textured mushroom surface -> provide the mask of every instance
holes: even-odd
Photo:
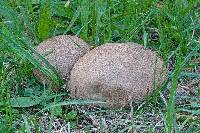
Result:
[[[79,58],[83,56],[85,53],[89,51],[91,47],[85,42],[81,39],[76,36],[64,35],[61,35],[48,39],[40,44],[35,48],[38,53],[40,53],[61,75],[64,80],[69,80],[70,72],[72,68]],[[36,70],[33,72],[37,79],[41,82],[44,80],[46,80],[47,84],[50,83],[49,79],[47,79],[47,77],[37,70]]]
[[[163,63],[161,59],[156,56],[156,53],[149,49],[146,49],[142,46],[137,44],[131,43],[112,43],[103,45],[92,50],[79,59],[72,69],[69,83],[69,87],[71,94],[72,98],[101,100],[107,101],[107,104],[102,106],[114,108],[119,108],[127,105],[129,100],[141,100],[151,93],[155,85],[163,81],[162,74],[162,67]]]

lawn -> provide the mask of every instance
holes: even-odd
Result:
[[[174,132],[193,133],[200,132],[200,26],[200,0],[106,0],[4,0],[0,0],[0,104],[0,133],[23,132],[64,132],[110,132],[117,133],[134,132],[159,133],[163,132],[170,133]],[[152,49],[164,60],[164,67],[167,68],[167,77],[163,84],[157,87],[154,93],[141,102],[133,102],[134,106],[128,109],[124,108],[117,110],[95,106],[89,106],[99,101],[87,100],[74,100],[69,98],[70,94],[57,73],[50,65],[43,66],[44,58],[37,53],[34,49],[40,43],[49,38],[62,34],[67,35],[76,35],[85,41],[93,47],[97,47],[106,43],[113,43],[132,42],[140,44],[147,48]],[[41,83],[33,76],[33,70],[38,69],[54,82],[60,89],[56,92],[51,90],[52,86]],[[38,58],[34,57],[38,54]]]

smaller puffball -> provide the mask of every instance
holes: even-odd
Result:
[[[65,81],[68,81],[70,76],[70,72],[74,65],[80,57],[82,57],[85,53],[89,51],[91,47],[85,42],[81,39],[76,36],[66,35],[59,35],[46,40],[38,45],[35,49],[38,53],[39,53],[56,69],[60,74]],[[44,75],[44,74],[37,69],[33,71],[33,73],[38,80],[38,81],[42,83],[45,80],[47,84],[53,83]]]

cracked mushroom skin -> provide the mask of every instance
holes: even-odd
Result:
[[[64,81],[68,81],[69,80],[70,72],[77,60],[90,50],[91,48],[88,44],[81,39],[76,36],[66,35],[60,35],[48,39],[39,44],[35,49],[35,50],[43,56],[58,72],[64,80]],[[37,69],[36,68],[33,72],[33,74],[40,83],[42,83],[45,79],[46,84],[48,84],[52,83],[44,74]],[[53,85],[53,89],[55,90],[57,89],[55,85]]]
[[[71,93],[71,98],[83,99],[87,99],[102,100],[108,103],[102,106],[114,108],[119,108],[123,107],[128,104],[129,100],[142,100],[153,91],[154,84],[160,84],[164,80],[162,75],[163,71],[163,62],[160,58],[156,56],[156,53],[149,49],[145,49],[143,46],[133,43],[108,43],[94,49],[87,53],[77,61],[72,70],[69,83],[69,89]]]

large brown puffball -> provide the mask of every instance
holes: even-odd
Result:
[[[69,89],[71,93],[71,98],[102,100],[107,102],[103,106],[107,107],[116,108],[124,107],[131,100],[141,100],[151,93],[157,84],[163,81],[162,71],[163,61],[158,57],[157,57],[155,52],[149,49],[146,49],[142,46],[137,44],[131,43],[112,43],[106,44],[96,48],[87,53],[77,61],[72,70],[69,83]]]
[[[82,57],[85,53],[89,51],[91,47],[85,42],[81,39],[76,36],[66,35],[59,35],[46,40],[40,44],[34,49],[39,53],[56,69],[60,74],[65,81],[69,80],[70,72],[74,65],[80,57]],[[39,82],[43,82],[45,80],[47,84],[53,83],[45,76],[45,75],[38,70],[36,69],[33,73],[38,80]]]

